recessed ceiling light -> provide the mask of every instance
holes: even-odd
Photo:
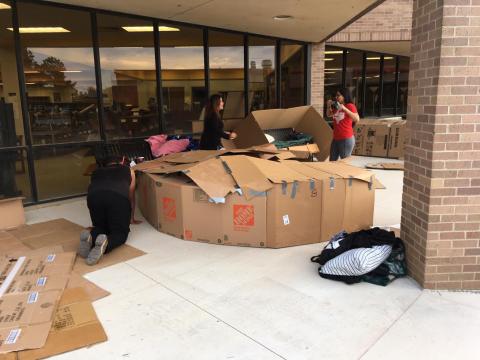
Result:
[[[153,26],[122,26],[122,30],[123,29],[128,32],[153,32]],[[157,31],[180,31],[180,29],[172,27],[164,26],[159,26]]]
[[[33,85],[36,83],[34,82],[26,82],[26,85]]]
[[[12,9],[11,8],[8,4],[3,3],[0,3],[0,10],[8,9]]]
[[[36,70],[35,70],[25,70],[24,73],[27,74],[35,74],[40,72]]]
[[[381,57],[368,57],[365,59],[370,60],[381,60]],[[390,56],[386,56],[385,55],[384,60],[390,60],[394,58]]]
[[[63,70],[59,72],[66,73],[79,73],[83,71],[80,70]]]
[[[333,58],[324,58],[324,61],[332,61],[336,59]]]
[[[324,54],[343,54],[343,50],[332,50],[330,51],[324,51]]]
[[[340,71],[343,69],[341,68],[331,68],[327,69],[323,69],[326,71]]]
[[[290,15],[277,15],[272,17],[274,18],[272,19],[280,21],[286,20],[290,20],[294,19],[294,17]]]
[[[71,31],[62,27],[20,27],[19,30],[20,33],[31,33],[29,34],[38,33],[64,33],[69,32]],[[13,28],[9,27],[8,30],[13,31]]]

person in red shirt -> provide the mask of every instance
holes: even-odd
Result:
[[[355,105],[352,101],[350,91],[346,88],[342,88],[336,92],[336,101],[328,100],[327,103],[327,116],[333,118],[333,138],[330,150],[330,161],[337,161],[339,157],[342,159],[350,156],[355,146],[355,139],[353,130],[353,126],[359,121],[359,117],[357,109]]]

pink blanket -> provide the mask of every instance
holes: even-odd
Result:
[[[183,152],[189,145],[189,139],[171,140],[167,140],[167,135],[161,134],[163,135],[156,135],[149,137],[146,141],[150,144],[151,152],[154,157],[158,157],[173,153]]]

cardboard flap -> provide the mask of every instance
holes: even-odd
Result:
[[[302,162],[294,161],[290,160],[288,161],[284,161],[281,163],[293,170],[311,179],[319,180],[323,180],[328,179],[333,176],[332,175],[332,174],[327,173],[318,169],[311,167]]]
[[[328,124],[318,112],[313,108],[313,107],[309,107],[305,114],[301,120],[297,125],[295,129],[297,131],[308,134],[313,136],[313,141],[317,144],[319,151],[317,157],[319,161],[324,161],[329,157],[330,151],[330,147],[333,136],[332,134],[333,132],[331,128]]]
[[[259,125],[262,130],[270,129],[293,128],[297,129],[298,125],[300,121],[307,112],[311,106],[300,106],[286,109],[282,109],[260,110],[252,112]]]
[[[307,181],[310,179],[308,177],[291,169],[283,164],[283,162],[275,162],[267,160],[261,159],[251,158],[251,161],[267,179],[274,183],[281,183],[285,182],[290,183],[296,181]]]
[[[221,155],[227,151],[225,150],[199,150],[195,151],[190,151],[171,154],[164,157],[163,161],[171,163],[183,164],[194,163],[204,161]]]
[[[32,349],[41,348],[45,343],[47,339],[49,331],[51,327],[52,322],[47,322],[47,323],[31,325],[18,328],[19,327],[12,327],[0,329],[0,349],[0,353],[15,351],[26,349]],[[12,336],[12,334],[17,334],[17,336]]]
[[[234,132],[238,135],[236,139],[233,140],[233,143],[236,148],[246,148],[259,145],[268,144],[267,138],[252,113],[246,118],[246,119],[242,121],[235,127]]]
[[[211,198],[223,198],[231,192],[235,191],[235,182],[230,174],[228,174],[221,160],[216,158],[211,158],[211,159],[204,161],[193,166],[184,173],[192,180]]]
[[[371,182],[375,175],[370,171],[340,162],[313,162],[311,163],[305,163],[305,165],[318,169],[327,173],[333,174],[345,179],[352,178],[363,181],[367,182]]]
[[[179,172],[183,172],[188,170],[193,166],[196,164],[188,163],[178,164],[164,163],[163,165],[147,170],[143,171],[146,173],[151,174],[170,174]]]
[[[131,170],[138,171],[143,171],[155,168],[161,166],[164,161],[164,158],[159,158],[153,160],[140,163],[131,168],[133,169]]]
[[[246,198],[249,199],[253,197],[255,192],[264,192],[272,188],[273,186],[260,170],[251,162],[251,157],[241,155],[239,156],[231,156],[221,157],[221,159],[226,165],[236,182],[242,189]]]

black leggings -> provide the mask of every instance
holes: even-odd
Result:
[[[129,228],[131,216],[131,205],[129,200],[121,195],[111,191],[97,191],[87,195],[87,202],[93,227],[91,231],[93,242],[92,246],[94,245],[96,237],[100,234],[107,234],[108,242],[106,252],[110,251],[126,242],[130,228]]]

